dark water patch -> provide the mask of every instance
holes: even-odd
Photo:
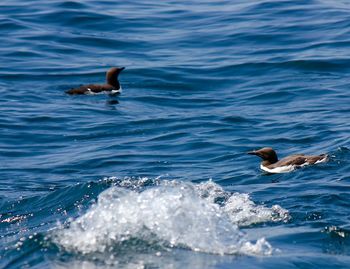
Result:
[[[31,28],[27,26],[23,23],[17,20],[13,19],[3,19],[1,20],[0,21],[0,30],[5,33],[8,33],[14,31],[27,30]]]
[[[349,66],[348,61],[345,59],[334,60],[330,61],[322,60],[315,60],[312,59],[308,60],[299,60],[276,62],[254,62],[241,64],[237,65],[233,65],[225,67],[225,72],[234,72],[239,69],[240,73],[244,71],[247,72],[250,70],[254,70],[264,72],[272,71],[280,68],[290,70],[308,71],[321,72],[342,72],[348,70]]]
[[[72,1],[65,1],[61,2],[57,2],[56,5],[59,8],[61,8],[65,10],[67,9],[80,10],[88,7],[88,3],[83,3]]]

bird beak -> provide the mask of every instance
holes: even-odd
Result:
[[[248,154],[253,155],[257,155],[259,154],[255,151],[250,151],[248,152],[246,153]]]
[[[125,69],[125,67],[121,67],[118,69],[123,70]]]

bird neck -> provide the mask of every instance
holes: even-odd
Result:
[[[266,167],[272,164],[269,160],[263,160],[261,163],[261,165]]]
[[[112,80],[112,78],[108,78],[107,81],[108,84],[113,86],[114,87],[118,89],[120,88],[120,84],[117,78],[113,78]]]
[[[278,158],[277,157],[275,158],[271,158],[267,160],[263,160],[261,164],[264,166],[267,166],[275,163],[278,162]]]

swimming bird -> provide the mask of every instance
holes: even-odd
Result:
[[[314,155],[315,156],[309,155],[299,154],[291,155],[279,160],[276,153],[271,147],[265,147],[261,149],[248,152],[248,154],[259,156],[263,160],[260,165],[261,169],[269,173],[285,173],[290,172],[298,168],[308,165],[316,164],[328,161],[328,154]]]
[[[83,85],[77,88],[74,88],[66,91],[67,94],[75,95],[84,94],[94,94],[104,92],[111,94],[118,94],[122,91],[121,86],[118,80],[118,77],[121,71],[125,69],[125,67],[112,67],[107,71],[106,76],[106,83],[104,84],[95,84]]]

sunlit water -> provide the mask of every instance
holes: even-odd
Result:
[[[350,141],[350,51],[350,7],[346,1],[147,1],[31,1],[5,0],[0,2],[0,113],[0,268],[319,268],[348,268],[350,263],[349,219]],[[266,175],[259,168],[259,159],[245,152],[265,146],[274,147],[281,157],[294,153],[329,154],[328,162],[284,174]],[[126,66],[119,78],[124,92],[119,96],[96,95],[84,96],[67,96],[63,91],[85,83],[103,83],[106,70],[112,66]]]

